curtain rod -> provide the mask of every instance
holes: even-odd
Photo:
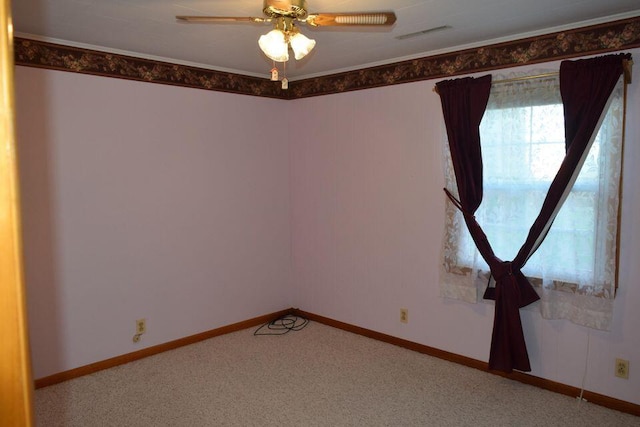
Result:
[[[506,83],[525,80],[535,79],[539,79],[549,77],[554,77],[559,75],[559,72],[551,72],[547,73],[544,73],[535,75],[523,76],[511,78],[497,80],[491,83],[494,84]]]
[[[559,72],[551,72],[534,75],[516,77],[492,81],[492,85],[494,84],[507,83],[526,80],[535,79],[545,78],[549,77],[558,76]],[[633,63],[633,60],[623,60],[624,76],[625,84],[631,84],[631,71]],[[438,86],[434,85],[432,90],[437,93],[438,91],[437,87]]]
[[[560,72],[550,72],[534,75],[530,75],[511,78],[496,80],[492,81],[490,85],[505,83],[527,80],[538,79],[542,78],[558,76]],[[438,91],[437,87],[438,86],[434,85],[432,90],[437,93]]]

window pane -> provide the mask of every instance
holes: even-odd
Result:
[[[503,259],[513,259],[526,239],[530,228],[539,213],[549,187],[563,161],[565,153],[563,110],[561,103],[548,105],[487,109],[481,125],[481,132],[484,172],[484,200],[476,215],[497,256]],[[525,268],[526,273],[537,277],[550,276],[556,280],[571,281],[576,277],[591,274],[595,261],[594,240],[596,223],[599,143],[599,137],[592,148],[571,195],[567,199],[542,247],[528,262]],[[474,250],[473,242],[468,238],[470,258]]]

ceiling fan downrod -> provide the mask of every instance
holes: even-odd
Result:
[[[267,16],[274,18],[283,17],[288,17],[296,19],[304,19],[307,14],[307,9],[306,0],[264,0],[263,5],[263,13]]]

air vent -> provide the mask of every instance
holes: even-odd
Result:
[[[403,40],[420,36],[435,32],[444,30],[452,28],[452,27],[448,25],[444,25],[442,26],[436,27],[419,31],[417,32],[407,34],[395,37],[395,38],[399,40]]]

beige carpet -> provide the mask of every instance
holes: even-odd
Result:
[[[280,336],[253,336],[254,328],[212,339],[108,370],[35,391],[35,408],[38,426],[414,426],[640,426],[640,418],[560,395],[312,322],[306,328]]]

